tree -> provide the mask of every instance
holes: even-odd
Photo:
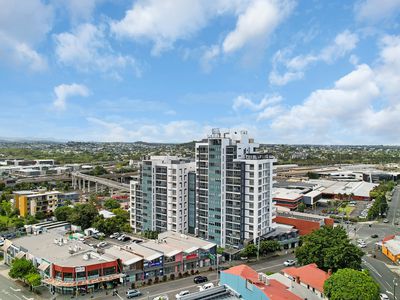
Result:
[[[91,226],[94,219],[98,214],[98,212],[96,208],[93,204],[87,203],[83,204],[77,204],[73,209],[73,210],[68,219],[68,221],[75,225],[80,226],[83,230],[88,228]]]
[[[108,174],[108,171],[102,166],[95,166],[94,169],[89,172],[89,175],[96,176],[105,175],[103,174]]]
[[[299,212],[304,212],[304,211],[306,207],[306,205],[305,204],[301,202],[298,206],[297,209]]]
[[[129,219],[129,212],[121,208],[115,208],[117,209],[113,209],[112,211],[115,215],[116,217],[121,219],[125,222],[127,222]]]
[[[18,259],[20,258],[17,258],[13,260],[9,273],[9,277],[16,279],[21,279],[25,281],[25,277],[29,274],[37,272],[36,271],[31,261],[24,258]]]
[[[26,282],[30,285],[31,289],[40,285],[41,283],[41,278],[40,274],[36,272],[32,272],[25,276],[25,278]]]
[[[11,214],[12,210],[12,205],[9,201],[5,200],[3,200],[2,202],[1,200],[0,207],[0,211],[2,215],[10,216],[9,215]]]
[[[111,210],[115,209],[120,208],[120,203],[115,199],[109,198],[111,199],[107,199],[104,203],[104,207],[109,210]]]
[[[5,231],[8,229],[7,223],[4,221],[0,221],[0,232]]]
[[[361,265],[361,257],[363,256],[363,252],[357,247],[351,243],[344,228],[340,226],[335,227],[325,226],[320,229],[316,230],[309,234],[301,237],[302,246],[296,249],[295,254],[298,261],[301,265],[316,263],[318,267],[326,271],[330,269],[334,271],[344,268],[360,269]]]
[[[42,220],[46,218],[46,214],[44,212],[40,211],[39,211],[35,214],[35,218],[39,220]]]
[[[349,300],[356,300],[360,299],[367,300],[374,300],[378,299],[379,295],[379,286],[373,279],[369,274],[363,271],[359,271],[352,269],[346,268],[339,270],[335,273],[328,279],[324,282],[324,294],[331,300],[340,300],[344,299]]]
[[[260,252],[261,254],[265,254],[273,252],[280,250],[281,246],[279,242],[275,240],[266,240],[260,242]]]
[[[73,208],[68,206],[62,206],[55,209],[54,214],[57,220],[60,221],[64,221],[68,220],[73,211]]]
[[[247,257],[253,257],[257,255],[257,247],[253,244],[249,244],[242,250],[241,255]]]

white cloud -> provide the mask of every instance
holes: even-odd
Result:
[[[290,13],[294,7],[294,1],[262,0],[253,0],[244,12],[238,16],[238,18],[235,29],[228,34],[224,40],[222,48],[225,53],[230,53],[240,49],[250,43],[256,42],[259,43],[264,43],[268,37],[276,28]]]
[[[67,1],[63,1],[63,5],[65,5],[67,10],[68,10],[72,23],[77,24],[80,22],[86,22],[91,21],[93,12],[94,11],[96,6],[96,2],[99,2],[99,0],[69,0]]]
[[[119,121],[121,122],[98,119],[100,118],[91,117],[86,120],[93,125],[90,134],[89,139],[100,141],[135,141],[158,142],[186,142],[195,139],[201,139],[209,132],[211,127],[206,125],[202,125],[192,120],[181,120],[164,123],[154,123],[139,121]]]
[[[43,3],[39,0],[32,0],[28,1],[18,0],[10,1],[4,0],[0,0],[0,51],[2,54],[0,57],[5,63],[12,63],[25,66],[34,71],[41,71],[45,69],[47,65],[46,60],[43,56],[36,51],[36,46],[42,42],[52,27],[53,15],[52,7]]]
[[[201,64],[202,68],[205,72],[207,72],[211,71],[212,67],[212,65],[215,60],[219,55],[220,53],[220,49],[219,45],[214,45],[206,49],[202,56],[201,60]]]
[[[282,101],[282,97],[279,95],[268,95],[263,98],[259,103],[256,103],[252,100],[246,96],[242,95],[237,96],[234,100],[232,108],[236,111],[237,111],[242,108],[246,108],[251,110],[254,111],[258,111],[266,108],[267,106],[278,103]]]
[[[237,17],[236,28],[227,35],[219,49],[215,47],[206,52],[203,58],[207,62],[207,56],[214,58],[220,52],[233,52],[245,46],[249,43],[258,42],[264,43],[268,36],[291,11],[294,6],[294,0],[216,0],[212,1],[192,0],[139,0],[134,3],[132,8],[127,10],[123,19],[111,22],[111,30],[119,37],[131,38],[136,41],[150,40],[153,44],[152,53],[157,55],[164,51],[172,48],[177,40],[183,40],[191,38],[206,26],[211,19],[226,14]]]
[[[275,134],[286,138],[292,142],[322,142],[329,143],[336,140],[370,143],[387,143],[394,144],[400,142],[400,136],[393,126],[398,123],[400,112],[400,100],[398,96],[400,92],[400,54],[400,36],[385,36],[380,43],[381,50],[378,61],[371,67],[365,64],[359,65],[351,72],[336,81],[332,88],[316,90],[301,104],[293,106],[273,119],[271,127]]]
[[[366,21],[374,23],[390,18],[394,16],[400,12],[400,0],[363,0],[365,1],[360,1],[355,5],[354,10],[356,14],[357,19],[362,21]]]
[[[79,26],[72,32],[66,32],[55,35],[56,49],[56,55],[59,62],[65,65],[72,66],[81,71],[99,71],[104,73],[111,72],[114,76],[118,77],[118,70],[129,66],[133,68],[136,76],[140,76],[140,71],[134,59],[130,56],[126,56],[115,52],[107,40],[104,27],[97,27],[91,24],[86,23]]]
[[[343,57],[355,49],[359,40],[357,35],[346,30],[337,35],[331,44],[322,49],[319,53],[315,54],[300,55],[290,58],[286,57],[290,54],[290,50],[280,50],[275,53],[272,62],[273,68],[269,75],[269,82],[274,85],[285,85],[291,81],[302,79],[304,76],[304,71],[310,64],[321,61],[327,63],[331,63],[342,57]],[[283,73],[278,71],[283,68]]]
[[[59,85],[54,88],[54,91],[56,98],[53,103],[54,107],[58,110],[65,110],[66,108],[67,100],[72,97],[77,96],[85,97],[89,96],[90,92],[88,88],[84,85],[73,83],[71,84],[63,84]]]

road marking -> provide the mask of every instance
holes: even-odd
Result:
[[[276,267],[284,265],[282,264],[276,264],[278,265],[274,265],[262,268],[256,270],[256,272],[260,272],[260,271]]]
[[[364,260],[362,260],[366,266],[379,276],[382,277],[382,275],[368,262]]]
[[[17,295],[13,293],[12,294],[12,295],[21,300],[23,299],[21,298]]]
[[[120,298],[122,300],[124,299],[118,294],[116,294],[118,298]]]
[[[12,287],[9,288],[15,292],[19,292],[22,290],[18,288],[16,289]]]
[[[23,295],[21,296],[26,300],[34,300],[34,298],[29,298]]]

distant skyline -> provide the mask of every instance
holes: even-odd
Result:
[[[400,145],[398,125],[400,121],[400,0],[323,1],[269,0],[71,0],[0,0],[0,138],[51,139],[62,141],[185,142],[202,139],[215,127],[245,129],[260,143],[313,144],[375,144]]]

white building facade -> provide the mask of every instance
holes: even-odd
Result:
[[[196,234],[201,238],[209,240],[223,247],[227,245],[241,247],[245,240],[254,240],[270,231],[272,221],[272,202],[273,164],[276,160],[271,155],[256,152],[259,145],[255,143],[253,139],[249,137],[247,131],[221,133],[218,128],[213,130],[206,140],[196,144],[195,158],[196,162]]]
[[[140,173],[138,179],[130,182],[130,216],[131,226],[134,232],[140,232],[148,230],[161,232],[168,231],[173,231],[181,233],[187,233],[188,229],[188,173],[194,171],[195,167],[195,163],[189,160],[171,156],[153,156],[142,161],[140,165]]]

